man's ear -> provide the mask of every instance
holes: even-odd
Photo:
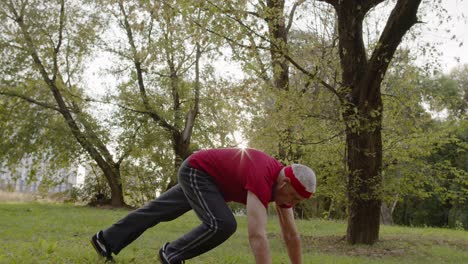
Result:
[[[280,185],[279,183],[280,188],[284,187],[286,184],[290,183],[290,179],[286,177],[282,177],[280,180]]]

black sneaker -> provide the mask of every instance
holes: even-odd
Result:
[[[184,261],[172,262],[172,263],[167,259],[166,252],[165,252],[167,247],[169,244],[169,242],[168,242],[164,244],[163,247],[160,248],[159,253],[159,257],[162,264],[181,264],[185,263]]]
[[[106,243],[103,237],[103,233],[104,232],[100,231],[94,235],[91,239],[91,243],[98,254],[103,257],[106,258],[106,261],[110,261],[113,262],[112,252],[109,247]]]

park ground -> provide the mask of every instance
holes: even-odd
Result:
[[[90,237],[97,231],[107,227],[128,213],[128,210],[95,208],[64,204],[24,201],[22,202],[0,202],[0,263],[105,263],[95,253],[89,242]],[[298,226],[302,234],[304,263],[380,263],[461,263],[468,263],[468,231],[437,228],[423,228],[392,226],[381,226],[380,241],[372,246],[358,245],[352,246],[347,244],[344,238],[346,222],[316,219],[314,220],[298,220]],[[116,263],[158,263],[157,250],[164,242],[173,240],[199,223],[198,218],[190,212],[175,221],[168,223],[162,223],[146,232],[132,244],[122,251],[116,258]],[[216,263],[254,263],[248,243],[245,216],[236,216],[238,223],[238,230],[227,242],[212,251],[187,262],[203,264]],[[277,219],[273,216],[269,219],[268,231],[274,264],[290,263],[281,241]]]

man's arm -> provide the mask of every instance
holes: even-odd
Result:
[[[254,193],[248,191],[247,198],[247,206],[248,228],[248,232],[250,245],[256,260],[256,264],[271,264],[271,259],[269,245],[266,233],[267,213],[266,209],[262,203]]]
[[[291,208],[281,208],[277,205],[276,208],[281,228],[283,237],[287,248],[288,254],[292,264],[302,264],[301,246],[301,242],[300,235],[298,231],[295,223],[293,209]]]

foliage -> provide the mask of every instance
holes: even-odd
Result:
[[[462,65],[452,69],[451,74],[445,75],[439,72],[433,77],[427,80],[425,84],[427,88],[424,95],[424,99],[429,105],[431,110],[437,112],[447,111],[449,117],[454,118],[464,119],[468,113],[468,65]]]
[[[194,143],[191,150],[211,148],[236,147],[240,144],[241,139],[238,134],[243,135],[244,130],[249,124],[251,113],[244,104],[244,101],[252,99],[252,95],[248,91],[247,84],[243,82],[237,83],[237,81],[228,79],[223,76],[216,76],[212,67],[207,67],[204,88],[201,93],[200,117],[195,127],[194,134]]]
[[[83,60],[87,58],[96,39],[95,35],[99,30],[100,22],[96,19],[92,3],[67,2],[58,0],[49,2],[37,1],[15,2],[11,1],[2,3],[0,7],[0,17],[2,21],[0,45],[4,48],[6,55],[2,59],[10,66],[2,68],[3,75],[0,81],[0,94],[12,98],[18,98],[41,110],[45,109],[54,111],[67,127],[66,131],[97,163],[103,170],[115,194],[113,201],[118,205],[123,203],[123,199],[118,189],[119,173],[111,169],[103,169],[115,167],[108,149],[105,144],[109,141],[109,134],[106,129],[99,125],[86,109],[88,105],[83,98],[83,88],[80,83],[84,65]],[[41,97],[37,97],[24,91],[39,89]],[[41,130],[48,131],[48,127],[41,126]]]
[[[21,177],[17,171],[21,168],[20,165],[28,170],[25,180],[29,182],[34,182],[39,178],[49,178],[59,175],[61,169],[69,169],[77,165],[75,161],[82,153],[75,141],[69,140],[69,134],[65,122],[51,110],[42,108],[29,104],[18,98],[12,98],[9,100],[0,99],[0,129],[2,132],[0,136],[0,157],[2,169],[10,171],[10,176],[13,181]],[[38,84],[31,83],[31,85],[22,87],[22,92],[33,98],[46,98]],[[56,178],[55,182],[62,180]]]
[[[397,65],[396,71],[391,74],[396,74],[398,78],[388,78],[385,92],[389,99],[386,105],[386,111],[393,115],[386,115],[384,124],[385,142],[386,146],[384,160],[385,201],[395,209],[395,222],[402,224],[448,226],[455,227],[456,220],[466,226],[466,214],[459,210],[466,205],[467,189],[466,144],[466,120],[458,119],[463,111],[455,111],[449,110],[449,115],[441,120],[433,120],[423,107],[424,100],[428,98],[436,98],[434,94],[445,94],[439,102],[439,111],[445,108],[460,109],[462,92],[453,88],[464,89],[455,79],[451,79],[447,76],[437,77],[438,82],[421,74],[417,68],[406,70],[406,74],[399,70]],[[440,87],[441,83],[445,83],[448,87]],[[399,109],[403,103],[405,111]]]
[[[306,164],[313,168],[319,178],[319,186],[316,198],[320,199],[325,198],[331,200],[334,205],[323,209],[327,211],[342,207],[345,202],[345,186],[346,182],[343,162],[344,156],[342,128],[339,123],[340,117],[337,109],[332,108],[332,98],[327,93],[319,92],[294,92],[290,91],[273,94],[274,102],[282,111],[272,111],[266,114],[267,118],[256,117],[253,121],[254,126],[249,130],[250,146],[262,149],[274,155],[278,155],[277,143],[282,142],[290,152],[295,154],[282,161],[288,163],[292,162]],[[276,109],[270,104],[265,109]],[[323,212],[317,212],[319,216]]]
[[[109,205],[111,197],[111,192],[109,186],[108,186],[102,173],[95,165],[90,164],[87,167],[90,171],[84,181],[84,184],[81,186],[76,186],[70,190],[71,197],[69,202],[76,203],[74,202],[86,203],[90,205],[96,206],[101,205]]]
[[[423,86],[419,83],[424,77],[420,70],[409,63],[410,59],[405,51],[401,51],[402,60],[394,62],[394,67],[391,68],[383,85],[384,105],[384,119],[383,123],[384,165],[383,173],[384,183],[384,200],[391,205],[394,199],[398,199],[399,195],[410,193],[421,196],[425,196],[423,186],[430,179],[426,177],[430,165],[421,158],[428,154],[439,141],[445,140],[446,132],[433,126],[433,122],[429,114],[425,112],[421,104]],[[428,133],[432,137],[427,137]]]
[[[127,203],[132,206],[138,207],[150,200],[154,199],[158,194],[163,192],[166,184],[165,179],[167,179],[168,171],[161,171],[162,163],[156,163],[146,160],[141,160],[139,164],[126,164],[123,171],[126,175],[124,184],[126,187],[125,192]],[[169,164],[165,165],[170,168]]]
[[[449,135],[450,140],[437,146],[428,156],[422,157],[430,166],[427,171],[430,181],[421,187],[428,195],[419,197],[412,193],[404,193],[401,203],[397,207],[395,214],[396,222],[402,224],[438,226],[448,226],[452,228],[461,228],[468,229],[468,216],[466,209],[468,202],[466,198],[468,195],[468,173],[466,144],[467,140],[467,130],[466,121],[462,121],[458,124],[453,124],[453,122],[449,122],[450,129],[452,135]]]
[[[217,119],[231,113],[228,109],[232,106],[216,100],[218,95],[230,96],[229,87],[233,85],[220,77],[216,77],[212,64],[218,53],[221,44],[220,39],[214,36],[207,38],[203,29],[209,24],[216,22],[211,10],[202,1],[195,4],[189,1],[180,0],[152,3],[145,1],[129,1],[125,2],[100,1],[101,15],[109,14],[108,21],[110,29],[102,39],[100,49],[115,62],[109,70],[118,83],[116,91],[105,99],[111,103],[119,106],[120,126],[126,127],[126,122],[133,120],[146,127],[152,126],[152,130],[142,129],[146,139],[158,139],[149,143],[145,158],[140,150],[131,164],[157,164],[165,175],[158,179],[159,185],[175,183],[175,174],[181,162],[194,150],[200,147],[225,145],[231,143],[225,136],[235,131],[235,120],[221,124]],[[164,157],[155,159],[151,152],[164,153]],[[168,166],[168,159],[172,159],[172,170]],[[129,153],[130,159],[134,158],[133,154]],[[229,88],[218,88],[225,86]]]

